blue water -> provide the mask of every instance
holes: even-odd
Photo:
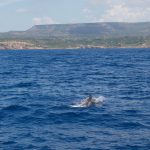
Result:
[[[39,150],[126,150],[150,150],[150,49],[89,49],[80,50],[52,50],[10,51],[0,51],[0,149],[5,150],[28,150],[32,149]],[[78,108],[70,108],[71,104],[84,98],[90,94],[98,97],[103,95],[106,99],[100,107]]]

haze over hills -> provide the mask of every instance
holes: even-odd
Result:
[[[43,25],[36,25],[29,29],[25,31],[13,31],[2,33],[0,33],[0,49],[42,49],[65,48],[73,48],[96,47],[150,47],[150,22],[134,23],[113,23],[109,22],[111,23],[92,23],[70,24],[65,24]]]

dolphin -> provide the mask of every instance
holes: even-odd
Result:
[[[72,105],[70,106],[73,107],[84,107],[84,108],[93,106],[94,105],[100,104],[103,102],[101,101],[97,101],[96,99],[92,98],[91,94],[89,97],[88,97],[84,100],[83,100],[79,103]]]

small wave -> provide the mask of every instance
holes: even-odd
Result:
[[[3,110],[10,111],[26,111],[30,109],[28,108],[23,106],[17,105],[9,105],[11,106],[4,107]]]
[[[13,141],[8,141],[6,142],[2,142],[3,145],[12,145],[17,143]]]
[[[0,73],[2,75],[9,75],[13,73],[11,71],[8,71]]]
[[[143,123],[137,122],[124,122],[122,123],[118,126],[126,129],[134,129],[145,128],[145,125],[141,124]]]
[[[20,117],[17,118],[17,122],[24,124],[25,123],[32,124],[45,123],[47,120],[47,118],[43,117],[40,116],[40,118],[37,114],[37,116],[34,116],[30,114],[31,115],[27,115]]]
[[[77,123],[84,120],[87,120],[87,117],[91,116],[91,114],[87,112],[74,112],[68,111],[70,112],[58,113],[52,113],[48,114],[47,118],[49,119],[47,119],[50,123],[59,124],[57,123],[61,124],[60,123],[68,122],[73,123]]]
[[[31,82],[22,82],[15,85],[17,87],[29,87],[33,85],[33,83]]]
[[[65,118],[69,119],[67,118],[78,117],[82,114],[75,112],[67,112],[61,113],[63,112],[59,113],[50,113],[48,116],[48,117],[56,119],[59,118],[65,119]]]

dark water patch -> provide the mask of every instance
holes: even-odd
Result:
[[[117,123],[118,125],[118,118],[117,118],[114,116],[110,114],[100,114],[98,115],[92,115],[88,116],[85,118],[84,118],[82,123],[86,125],[89,125],[94,126],[92,125],[99,127],[97,126],[104,128],[102,127],[107,127],[105,126],[110,127],[116,126]]]
[[[3,145],[13,145],[17,143],[13,141],[8,141],[6,142],[2,142]]]
[[[117,126],[122,129],[127,129],[132,130],[132,129],[136,130],[137,129],[142,129],[146,127],[142,124],[138,122],[123,122],[117,125]]]
[[[65,135],[61,136],[63,135],[59,135],[59,139],[62,140],[64,140],[66,142],[79,142],[84,141],[84,142],[88,139],[84,136],[74,137],[67,137],[69,136],[66,137]]]
[[[84,146],[87,148],[84,148],[78,147],[79,150],[106,150],[108,149],[104,149],[100,148],[102,146],[98,146],[100,147],[98,148],[92,148],[95,147],[93,142],[93,146],[92,147],[91,145],[91,148],[87,146]]]
[[[30,104],[26,105],[29,107],[36,108],[43,108],[45,105],[37,103],[33,103],[35,104]]]
[[[18,105],[11,105],[6,107],[5,108],[4,106],[3,111],[8,111],[13,112],[16,111],[14,112],[21,111],[29,111],[31,109],[29,108],[24,106]]]
[[[32,114],[32,116],[39,116],[37,117],[42,116],[43,116],[47,114],[47,109],[36,109]]]
[[[34,83],[32,82],[22,82],[17,84],[16,83],[15,87],[23,88],[24,87],[29,87],[33,86]]]
[[[67,123],[65,122],[71,123],[75,123],[79,121],[80,120],[84,120],[85,117],[88,116],[88,113],[73,112],[64,112],[66,113],[60,112],[62,113],[51,113],[47,116],[49,120],[53,123],[59,122],[60,123]]]
[[[21,117],[20,117],[16,119],[17,122],[21,124],[31,125],[35,125],[38,124],[36,125],[40,124],[44,124],[46,122],[46,118],[35,116],[37,117],[34,116],[29,115]]]
[[[13,84],[7,85],[9,84],[5,85],[7,84],[1,86],[1,89],[6,90],[10,90],[14,91],[14,88],[16,90],[18,88],[26,88],[33,87],[31,88],[38,87],[40,86],[34,82],[21,82],[19,83],[15,84],[17,83]]]
[[[142,117],[143,113],[142,115],[140,110],[136,110],[135,108],[133,109],[122,110],[122,115],[127,116],[136,116],[134,117],[138,116],[136,117]]]
[[[46,140],[46,139],[39,137],[34,137],[33,142],[37,143],[36,142],[42,143],[47,141]]]
[[[10,75],[14,73],[12,71],[8,71],[6,72],[0,72],[0,75]]]
[[[150,147],[150,146],[146,146],[132,145],[133,144],[130,145],[126,144],[128,145],[120,146],[115,146],[111,148],[115,149],[128,150],[136,150],[134,149],[139,150],[148,150]]]
[[[38,147],[32,144],[27,145],[29,146],[24,146],[21,148],[25,150],[29,150],[32,149],[30,150],[35,149],[40,149]]]

